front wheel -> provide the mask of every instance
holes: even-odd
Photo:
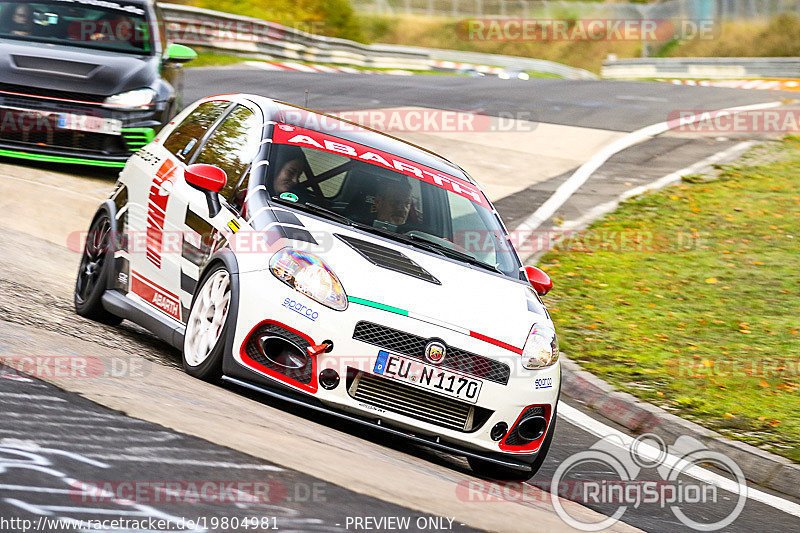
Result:
[[[103,210],[94,220],[89,230],[81,259],[74,292],[74,306],[78,315],[110,325],[118,325],[123,319],[108,312],[102,305],[102,297],[106,289],[110,271],[113,267],[112,229],[110,215]]]
[[[183,347],[183,367],[188,374],[207,381],[214,381],[220,378],[222,373],[222,360],[228,332],[228,317],[231,300],[231,277],[224,265],[219,264],[206,273],[198,286],[187,321]]]

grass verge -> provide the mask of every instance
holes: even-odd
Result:
[[[559,331],[562,349],[580,365],[624,391],[722,433],[800,462],[800,274],[798,268],[800,236],[800,137],[789,137],[722,169],[713,176],[692,176],[687,182],[624,203],[618,210],[593,224],[583,236],[565,242],[542,258],[541,265],[555,279],[556,289],[546,298]]]
[[[249,60],[248,58],[234,55],[220,54],[211,52],[203,51],[196,49],[197,54],[197,58],[185,64],[187,68],[202,67],[223,66],[241,63]]]

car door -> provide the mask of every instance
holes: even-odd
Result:
[[[167,285],[174,288],[179,297],[182,309],[182,318],[185,322],[194,292],[201,273],[211,255],[227,243],[227,239],[245,224],[241,213],[250,165],[259,151],[263,128],[263,116],[258,108],[239,104],[226,112],[225,116],[204,139],[187,164],[199,163],[217,166],[226,172],[227,183],[220,192],[222,209],[215,217],[210,218],[207,200],[204,193],[192,187],[183,179],[176,180],[172,193],[171,203],[166,214],[179,227],[182,240],[180,253],[171,254],[168,258],[169,263],[164,270]]]
[[[126,278],[129,296],[140,299],[172,319],[182,320],[182,311],[177,290],[170,281],[174,261],[168,258],[181,253],[179,237],[183,227],[184,215],[172,207],[172,194],[176,182],[181,182],[186,159],[193,157],[203,138],[222,117],[224,112],[233,105],[229,100],[217,100],[202,103],[186,115],[162,143],[155,142],[148,145],[132,156],[121,177],[128,189],[127,234],[127,257],[129,264],[126,272],[120,271]]]

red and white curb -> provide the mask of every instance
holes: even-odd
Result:
[[[661,81],[666,81],[673,84],[697,86],[706,86],[736,88],[763,90],[791,90],[796,91],[800,90],[800,80],[780,79],[776,79],[770,80],[766,79],[748,80],[695,80],[673,79],[662,79]]]
[[[441,60],[436,60],[432,62],[432,66],[438,68],[450,70],[474,70],[486,74],[493,74],[498,75],[505,72],[507,70],[501,67],[496,67],[449,61]]]
[[[269,71],[290,71],[310,73],[335,73],[358,74],[376,74],[399,75],[412,75],[412,71],[402,70],[389,70],[385,71],[365,70],[361,70],[344,66],[334,66],[318,64],[304,64],[293,62],[250,61],[247,61],[246,64],[253,67]]]

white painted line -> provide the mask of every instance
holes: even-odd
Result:
[[[84,192],[79,192],[43,183],[33,180],[15,177],[4,174],[0,174],[0,178],[28,183],[55,190],[61,193],[66,193],[78,196],[83,199],[93,199],[101,202],[107,199],[106,197],[96,197],[88,195]]]
[[[603,215],[612,211],[622,202],[632,197],[640,195],[651,190],[656,190],[678,182],[682,177],[699,171],[703,168],[733,156],[738,153],[742,153],[757,143],[754,141],[746,141],[737,144],[725,150],[716,153],[700,161],[664,176],[652,182],[641,185],[623,192],[617,199],[595,206],[579,218],[564,222],[559,228],[566,231],[577,228],[589,223]]]
[[[0,490],[5,490],[26,492],[56,494],[64,494],[71,495],[75,493],[75,489],[63,489],[17,485],[12,485],[0,484]]]
[[[73,426],[85,428],[97,428],[108,432],[129,433],[127,432],[138,433],[151,433],[156,432],[153,430],[141,429],[134,427],[124,427],[110,426],[103,420],[93,420],[91,421],[105,423],[105,425],[95,425],[84,423],[68,423],[61,422],[59,417],[59,420],[15,420],[13,424],[18,425],[51,426]],[[126,420],[120,420],[120,423],[126,423]]]
[[[66,399],[51,396],[30,394],[20,393],[0,392],[0,397],[17,398],[25,399],[30,400],[40,400],[58,402],[66,402]]]
[[[131,444],[131,435],[94,435],[70,435],[67,437],[63,437],[70,445],[83,446],[83,442],[74,442],[77,441],[100,441],[112,443]],[[147,436],[139,435],[135,437],[135,444],[143,444],[149,442],[165,442],[179,439],[178,435],[165,432],[155,432]],[[0,428],[0,434],[8,434],[14,436],[10,438],[13,440],[21,440],[14,438],[17,436],[24,437],[29,437],[30,433],[29,430],[21,430],[4,428]],[[3,445],[3,439],[0,439],[0,445]],[[104,447],[107,451],[108,446]],[[136,433],[142,433],[137,430]],[[47,442],[46,440],[41,442]]]
[[[276,472],[283,471],[283,469],[272,465],[242,464],[227,462],[216,462],[204,460],[181,459],[175,458],[147,457],[134,455],[120,454],[86,454],[96,459],[111,461],[123,461],[166,464],[177,465],[188,465],[203,466],[213,468],[245,469]]]
[[[694,466],[685,469],[683,473],[702,482],[716,486],[724,490],[737,494],[742,490],[746,490],[747,498],[770,506],[782,512],[795,516],[800,518],[800,505],[779,497],[772,495],[749,486],[741,487],[737,482],[709,470]],[[592,418],[583,412],[560,401],[558,405],[558,414],[563,417],[565,421],[590,433],[600,438],[611,436],[620,439],[621,447],[628,451],[634,438],[622,432],[612,428]],[[637,453],[651,460],[659,457],[664,452],[641,441],[636,449]],[[671,467],[675,465],[680,466],[682,459],[667,453],[664,461],[665,465]]]
[[[147,421],[131,418],[127,418],[123,419],[117,415],[87,414],[80,416],[58,416],[58,421],[86,422],[86,421],[107,423],[110,421],[124,422],[126,424],[151,424]],[[53,413],[22,413],[13,412],[2,415],[7,418],[17,418],[36,421],[39,420],[50,421],[53,417]],[[15,420],[15,423],[19,422]]]
[[[532,232],[552,217],[555,213],[588,179],[591,175],[611,157],[617,153],[648,138],[665,132],[676,126],[677,122],[670,121],[655,124],[636,130],[613,142],[592,156],[587,162],[582,165],[531,215],[516,228],[516,232]],[[706,118],[710,112],[715,116],[723,116],[747,111],[771,108],[780,106],[782,102],[777,101],[762,104],[734,107],[700,114],[680,119],[680,125],[686,125]],[[520,245],[524,245],[524,239]]]

